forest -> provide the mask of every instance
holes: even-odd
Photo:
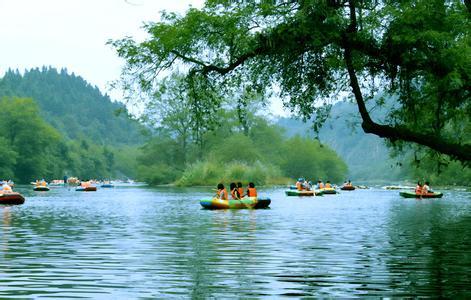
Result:
[[[294,116],[309,122],[317,137],[331,115],[333,105],[343,99],[356,105],[354,114],[362,131],[382,138],[394,153],[407,155],[406,168],[421,166],[411,172],[421,177],[432,172],[458,178],[442,182],[469,183],[469,169],[471,162],[471,49],[470,37],[471,23],[471,2],[455,0],[445,1],[416,0],[412,1],[342,0],[282,1],[238,1],[213,0],[205,2],[202,8],[191,8],[184,14],[163,12],[159,21],[145,23],[144,28],[147,33],[146,40],[136,40],[130,37],[108,41],[126,63],[119,80],[121,88],[128,92],[130,103],[141,101],[132,98],[136,91],[147,95],[157,103],[163,103],[159,93],[166,80],[180,83],[174,90],[188,98],[188,107],[192,115],[192,130],[201,149],[205,131],[218,124],[216,116],[220,110],[228,107],[234,110],[242,124],[246,123],[248,101],[277,97]],[[372,107],[382,107],[386,112],[380,119],[370,111]],[[155,74],[169,74],[165,80]],[[439,175],[435,180],[446,179]],[[385,99],[393,99],[388,105]]]
[[[216,112],[212,126],[202,126],[199,131],[195,129],[188,107],[188,98],[177,89],[178,78],[167,82],[145,107],[145,113],[138,117],[129,116],[123,104],[115,103],[80,77],[62,70],[44,67],[23,72],[9,71],[0,81],[1,102],[0,123],[3,129],[0,133],[1,144],[0,153],[4,159],[0,167],[0,178],[26,183],[39,178],[48,180],[61,178],[65,175],[78,177],[82,179],[133,178],[152,184],[205,185],[234,180],[259,184],[285,184],[300,176],[315,179],[319,178],[338,182],[345,179],[348,167],[331,148],[301,135],[288,138],[281,129],[263,115],[267,108],[249,96],[252,111],[245,109],[246,119],[242,124],[238,116],[242,111],[236,107],[227,107]]]
[[[135,160],[138,150],[136,143],[143,141],[139,124],[125,116],[118,116],[114,113],[119,109],[124,109],[124,105],[111,102],[109,98],[80,77],[63,70],[43,67],[42,69],[32,69],[21,74],[17,71],[9,70],[0,81],[0,125],[3,130],[0,133],[0,153],[3,158],[0,170],[0,179],[11,179],[20,183],[24,183],[43,178],[47,180],[61,179],[65,176],[74,176],[82,179],[131,178],[135,177]]]

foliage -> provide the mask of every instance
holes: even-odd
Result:
[[[28,70],[21,74],[17,71],[8,70],[0,81],[0,96],[23,97],[32,98],[38,103],[40,115],[51,125],[58,130],[66,137],[70,139],[81,139],[86,138],[92,140],[97,144],[120,145],[126,144],[131,145],[139,143],[143,141],[141,133],[142,128],[137,122],[133,121],[127,116],[125,108],[122,104],[112,102],[108,96],[101,93],[97,87],[91,85],[79,76],[68,73],[66,69],[59,70],[44,67]],[[117,111],[125,112],[116,117]]]
[[[346,172],[345,164],[327,147],[320,147],[318,143],[308,139],[297,137],[294,142],[283,137],[283,130],[275,125],[271,125],[261,117],[252,116],[248,133],[237,121],[234,112],[229,110],[225,113],[220,113],[221,124],[218,129],[207,133],[204,137],[204,154],[201,159],[197,151],[191,151],[192,148],[198,148],[199,144],[193,143],[188,146],[187,158],[186,163],[180,158],[182,154],[177,151],[179,148],[177,138],[160,131],[158,135],[144,146],[138,160],[138,179],[157,184],[174,182],[178,185],[214,185],[220,182],[229,183],[235,181],[240,181],[244,183],[253,182],[258,185],[269,184],[286,184],[301,175],[298,170],[294,170],[290,173],[291,158],[304,169],[302,175],[315,177],[322,170],[324,176],[331,176],[329,180],[336,181],[343,180]],[[302,160],[292,156],[293,151],[301,151],[304,155]],[[312,161],[317,167],[310,167]]]
[[[313,126],[317,130],[330,112],[330,99],[336,99],[340,93],[349,92],[353,95],[365,132],[375,134],[400,146],[402,141],[415,143],[467,163],[471,162],[471,144],[469,132],[459,130],[470,125],[471,107],[470,97],[471,87],[471,28],[470,7],[457,0],[419,0],[389,1],[379,0],[243,1],[207,0],[203,9],[190,8],[184,16],[164,12],[160,22],[146,24],[148,39],[139,43],[129,38],[110,42],[127,62],[122,78],[131,93],[137,87],[145,92],[153,89],[160,72],[180,72],[184,65],[187,82],[197,80],[199,84],[189,87],[194,94],[204,95],[210,91],[220,96],[200,101],[206,110],[192,110],[196,117],[204,116],[207,111],[215,111],[224,106],[223,102],[233,98],[234,92],[248,86],[260,93],[265,94],[278,87],[287,107],[305,119],[316,116]],[[367,109],[366,103],[372,100],[379,90],[380,94],[400,95],[384,123],[374,120]],[[378,96],[378,105],[383,101]]]
[[[41,111],[36,102],[30,98],[3,97],[0,101],[1,110],[0,115],[0,153],[2,160],[0,167],[0,179],[11,179],[23,183],[42,178],[49,180],[62,178],[64,175],[77,176],[82,179],[126,178],[135,176],[137,150],[136,146],[99,145],[88,136],[71,140],[64,137],[67,133],[60,132],[45,121],[41,116]],[[18,75],[16,84],[27,90],[30,82],[24,80]],[[5,84],[5,81],[1,80],[0,85]],[[55,94],[51,92],[51,97]],[[112,114],[111,118],[116,118]]]

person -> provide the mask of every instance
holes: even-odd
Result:
[[[236,184],[234,183],[230,183],[230,190],[232,199],[236,200],[240,200],[241,196],[240,197],[239,191]]]
[[[422,187],[422,193],[421,193],[422,195],[430,193],[432,193],[432,192],[429,185],[431,184],[427,181],[426,181],[424,185]]]
[[[4,182],[3,186],[2,184],[2,190],[1,188],[0,193],[4,194],[8,194],[13,192],[11,187],[7,184],[9,183]]]
[[[247,195],[249,197],[257,197],[257,192],[255,186],[253,182],[251,182],[248,184]]]
[[[324,185],[322,181],[320,180],[318,180],[317,188],[319,189],[323,189],[324,187]]]
[[[348,186],[352,186],[352,184],[350,180],[348,180],[347,185]]]
[[[302,186],[304,190],[309,191],[310,189],[308,181],[305,179],[302,185]]]
[[[415,192],[417,195],[422,194],[422,183],[421,185],[420,181],[418,181],[415,189]]]
[[[241,182],[238,182],[237,185],[238,190],[240,197],[240,198],[244,197],[244,190]]]
[[[331,181],[327,181],[325,185],[325,188],[330,188],[328,189],[332,188],[332,186],[330,182]]]
[[[228,200],[228,195],[227,191],[222,183],[219,183],[217,186],[217,191],[216,198],[219,199],[224,200]]]
[[[304,179],[303,178],[299,178],[297,182],[296,183],[296,187],[298,191],[302,191],[303,189],[303,183]]]

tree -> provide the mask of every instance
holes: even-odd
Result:
[[[471,113],[471,45],[471,4],[457,0],[404,0],[400,1],[374,0],[243,1],[207,0],[202,10],[190,8],[184,16],[164,12],[161,22],[147,24],[148,39],[140,44],[129,38],[110,42],[127,63],[123,73],[123,80],[137,85],[141,89],[150,87],[162,71],[174,71],[184,66],[189,82],[194,78],[206,83],[199,86],[209,90],[224,93],[228,87],[249,83],[262,93],[278,87],[287,107],[306,119],[313,115],[322,123],[329,110],[329,99],[347,91],[353,94],[362,122],[363,130],[394,142],[409,142],[419,144],[463,162],[469,166],[471,162],[471,144],[469,134],[458,129],[469,126]],[[386,122],[374,121],[366,104],[379,92],[400,96]],[[218,106],[220,102],[208,103],[209,107]]]
[[[52,157],[51,153],[55,152],[61,137],[57,131],[40,118],[38,107],[32,99],[24,98],[10,98],[4,97],[0,102],[1,111],[0,112],[0,127],[2,130],[0,133],[0,139],[4,141],[4,146],[8,147],[14,152],[6,155],[16,154],[5,161],[16,158],[14,168],[14,176],[22,182],[27,182],[33,179],[43,177],[48,173],[47,166]]]

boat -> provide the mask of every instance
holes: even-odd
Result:
[[[49,191],[50,189],[49,187],[45,186],[36,186],[32,189],[35,191]]]
[[[422,195],[420,194],[416,194],[415,192],[409,191],[404,191],[399,193],[400,195],[401,196],[405,198],[441,198],[443,197],[443,193],[439,192],[430,192]]]
[[[341,190],[350,191],[356,190],[355,189],[355,187],[353,186],[347,186],[349,185],[340,187]]]
[[[200,203],[203,208],[210,209],[255,209],[268,208],[271,202],[270,198],[245,197],[239,200],[223,200],[214,198],[212,199],[204,199],[200,200]]]
[[[324,189],[319,189],[323,192],[324,196],[326,194],[336,194],[338,193],[336,189],[334,188],[322,188]]]
[[[101,184],[100,187],[105,188],[112,188],[115,186],[113,184],[109,183],[103,183],[105,184]]]
[[[12,193],[8,193],[0,194],[0,204],[22,204],[25,202],[25,198],[20,194],[15,192],[10,192]]]
[[[324,193],[320,190],[312,190],[308,191],[304,190],[301,191],[297,190],[288,190],[284,193],[288,196],[322,196],[323,194]]]
[[[91,186],[85,187],[79,186],[81,187],[78,187],[74,190],[78,191],[82,191],[86,192],[91,191],[97,191],[97,187],[95,186]]]

